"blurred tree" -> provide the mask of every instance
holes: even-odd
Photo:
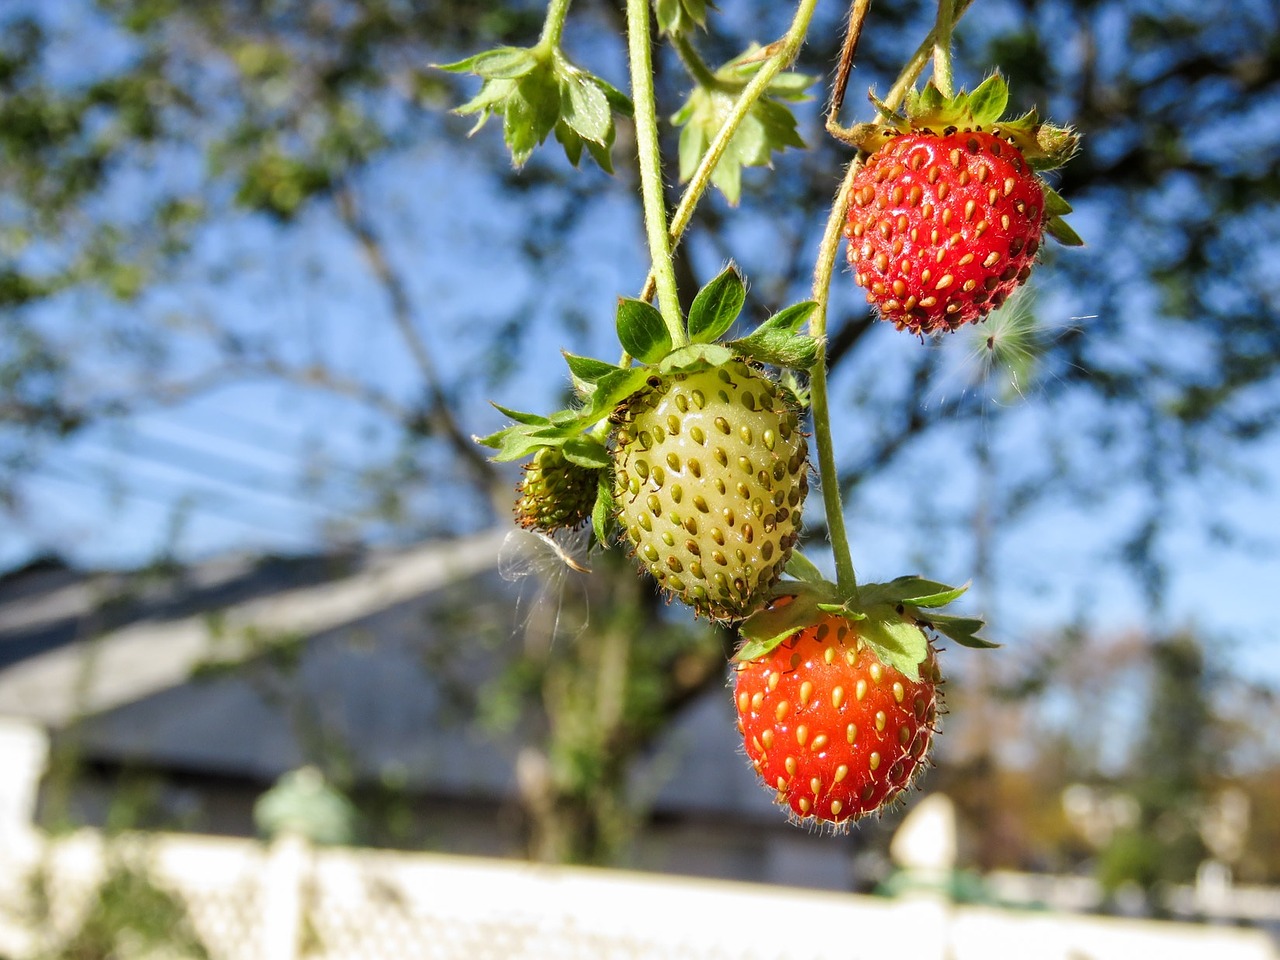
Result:
[[[464,125],[448,115],[475,87],[430,67],[496,43],[530,43],[543,19],[538,3],[250,0],[186,5],[157,0],[8,4],[0,19],[0,497],[15,516],[28,508],[29,483],[69,437],[246,382],[272,382],[332,397],[336,414],[314,424],[296,450],[299,495],[328,511],[317,534],[358,541],[402,540],[481,527],[509,514],[510,483],[469,440],[497,424],[483,397],[552,388],[521,377],[564,347],[609,355],[612,299],[644,282],[628,129],[620,128],[613,180],[596,170],[571,171],[554,150],[537,151],[518,175],[489,129],[458,150]],[[830,348],[834,395],[844,408],[841,477],[851,492],[887,480],[910,501],[885,527],[910,528],[932,558],[969,541],[972,499],[994,505],[984,523],[1007,543],[1054,493],[1081,510],[1138,501],[1137,519],[1116,524],[1107,546],[1131,565],[1155,609],[1164,602],[1176,492],[1201,483],[1218,493],[1193,518],[1212,538],[1233,539],[1222,487],[1256,480],[1248,456],[1276,424],[1280,312],[1270,251],[1278,235],[1275,125],[1264,122],[1280,98],[1280,28],[1274,3],[1246,0],[1223,12],[1179,0],[981,0],[961,24],[956,63],[970,86],[994,63],[1008,75],[1020,107],[1036,103],[1082,130],[1086,149],[1059,179],[1089,248],[1052,258],[1020,323],[925,349],[878,326],[848,283],[836,297]],[[756,314],[806,295],[816,236],[846,154],[802,107],[800,131],[812,149],[776,155],[773,172],[747,170],[738,211],[716,200],[702,204],[678,262],[686,295],[733,255],[751,281]],[[620,733],[578,724],[608,704],[571,693],[594,677],[616,621],[603,612],[601,647],[561,649],[533,687],[553,730],[547,757],[574,754],[574,729],[591,729],[590,757],[550,780],[567,809],[593,805],[591,784],[618,779]],[[679,656],[635,657],[636,643],[659,619],[651,601],[636,604],[621,591],[628,684],[680,691],[654,700],[643,729],[656,728],[698,683],[719,683],[719,671],[699,669],[674,682]],[[933,18],[929,3],[874,7],[858,58],[858,81],[887,83]],[[727,4],[694,39],[709,64],[780,35],[790,10]],[[622,86],[618,13],[612,4],[580,0],[566,41],[588,66]],[[823,5],[797,69],[828,76],[845,9]],[[658,60],[661,104],[674,114],[692,85],[669,50]],[[1005,592],[1038,586],[1003,573],[994,553],[984,564]]]

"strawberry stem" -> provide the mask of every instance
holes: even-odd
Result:
[[[907,90],[913,86],[931,57],[937,42],[937,32],[936,28],[927,36],[910,58],[897,79],[882,102],[891,109],[896,109],[904,100]],[[955,0],[950,21],[952,30],[975,0]]]
[[[826,341],[827,317],[831,283],[834,272],[853,180],[863,163],[856,156],[849,166],[828,218],[815,265],[812,298],[817,304],[809,320],[809,332],[819,343],[818,356],[810,370],[810,394],[819,472],[829,537],[835,562],[837,583],[841,596],[857,600],[858,586],[846,526],[831,432],[826,363]]]
[[[933,32],[934,41],[933,50],[933,80],[940,93],[946,98],[953,97],[953,82],[951,56],[951,41],[954,23],[953,0],[938,0],[937,15]]]
[[[785,35],[767,48],[772,53],[743,89],[726,116],[720,129],[701,159],[672,215],[669,236],[672,245],[677,244],[691,220],[697,204],[710,185],[712,176],[734,135],[754,104],[764,95],[775,78],[793,62],[804,42],[818,0],[802,0]],[[657,275],[651,274],[641,295],[641,300],[652,296]]]
[[[652,63],[649,0],[627,0],[626,10],[629,53],[641,189],[646,229],[659,310],[674,347],[684,346],[688,342],[679,301],[665,206]]]
[[[551,0],[538,43],[538,48],[550,52],[559,48],[571,0]]]

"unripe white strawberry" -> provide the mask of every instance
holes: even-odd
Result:
[[[618,423],[613,438],[616,499],[620,524],[638,559],[667,591],[714,619],[737,619],[749,613],[781,575],[799,533],[801,508],[807,489],[807,444],[793,397],[762,373],[737,360],[710,369],[652,377],[649,388],[632,397],[614,416]]]

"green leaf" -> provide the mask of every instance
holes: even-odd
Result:
[[[549,425],[551,422],[547,417],[536,414],[522,412],[491,402],[491,405],[506,416],[520,424],[533,425]]]
[[[575,69],[562,75],[561,100],[561,116],[565,123],[584,139],[602,145],[610,145],[614,137],[613,117],[607,97],[595,82],[595,77]]]
[[[695,370],[719,366],[732,360],[735,354],[728,346],[717,344],[698,344],[694,343],[672,351],[659,363],[659,369],[664,373]]]
[[[1085,241],[1060,217],[1054,217],[1047,220],[1044,224],[1044,231],[1059,242],[1067,246],[1083,246]]]
[[[621,368],[599,380],[593,393],[588,408],[580,413],[580,421],[584,426],[589,426],[610,415],[618,405],[637,392],[645,387],[651,371],[638,367],[632,368]]]
[[[562,350],[562,352],[572,375],[576,379],[588,384],[595,384],[604,377],[621,369],[616,365],[593,358],[574,355]]]
[[[986,625],[982,619],[958,617],[946,615],[932,615],[922,621],[947,636],[960,645],[974,649],[987,649],[998,648],[1000,644],[978,637],[976,633]]]
[[[816,363],[819,352],[819,341],[806,335],[796,335],[762,327],[747,337],[733,341],[728,345],[738,354],[770,365],[807,371]]]
[[[1073,209],[1069,203],[1050,185],[1042,183],[1044,199],[1044,214],[1045,218],[1061,217],[1071,213]]]
[[[791,635],[819,619],[818,605],[837,600],[835,586],[824,581],[814,583],[802,582],[779,584],[776,589],[792,600],[784,603],[776,602],[752,614],[739,625],[739,633],[745,642],[734,655],[734,661],[744,662],[766,655]]]
[[[887,583],[872,583],[862,585],[859,590],[859,598],[864,605],[885,604],[891,605],[904,604],[921,607],[941,607],[951,602],[967,592],[968,585],[956,587],[911,575],[897,578]]]
[[[616,514],[616,507],[613,495],[611,475],[607,471],[600,474],[597,489],[597,496],[592,512],[592,528],[597,542],[603,545],[609,543],[609,536]]]
[[[530,48],[499,47],[467,58],[452,64],[439,65],[439,69],[457,73],[471,73],[489,79],[513,79],[525,75],[539,64],[539,57]]]
[[[504,107],[504,136],[516,167],[523,166],[535,147],[544,141],[556,125],[560,117],[560,98],[556,83],[549,71],[539,70],[520,78],[516,88],[506,100]]]
[[[598,439],[592,436],[583,434],[566,440],[563,445],[563,451],[567,460],[576,465],[591,469],[605,469],[610,466],[611,460],[605,445]]]
[[[632,298],[619,298],[616,319],[618,340],[629,355],[645,363],[656,363],[670,351],[672,346],[671,336],[659,311],[649,303]]]
[[[999,121],[1006,108],[1008,100],[1008,87],[999,73],[993,73],[969,94],[969,108],[976,125],[991,125]]]
[[[712,343],[724,334],[732,325],[739,315],[745,302],[746,292],[745,285],[735,265],[731,262],[724,270],[704,286],[696,295],[690,307],[688,318],[688,331],[690,340],[694,343]]]
[[[788,575],[800,581],[812,583],[819,583],[825,580],[821,571],[806,557],[798,549],[794,549],[789,560],[784,569]]]
[[[920,626],[892,614],[879,616],[868,610],[868,618],[859,625],[859,636],[869,644],[884,663],[900,671],[911,681],[919,681],[919,664],[928,657],[928,638]]]
[[[787,307],[763,321],[756,331],[767,329],[787,334],[796,334],[806,322],[818,305],[816,301],[805,301]]]

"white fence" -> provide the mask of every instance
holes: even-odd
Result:
[[[545,867],[511,862],[351,849],[313,849],[294,839],[268,847],[249,840],[161,834],[135,835],[107,842],[97,832],[87,831],[56,841],[35,837],[0,851],[0,958],[23,960],[58,956],[99,902],[95,892],[115,865],[143,866],[152,884],[185,909],[186,920],[173,926],[172,944],[120,941],[113,956],[157,958],[208,957],[212,960],[402,960],[406,959],[607,960],[614,958],[848,958],[854,960],[906,955],[916,960],[1117,960],[1152,956],[1167,960],[1277,960],[1272,944],[1262,932],[1197,925],[1120,920],[1058,913],[955,907],[933,898],[882,899],[735,883],[698,881],[612,871]]]

